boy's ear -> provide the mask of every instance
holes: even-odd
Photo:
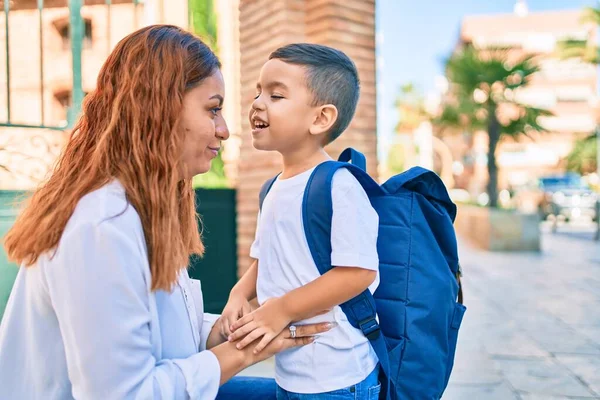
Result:
[[[315,135],[320,135],[326,133],[330,130],[337,120],[338,116],[338,111],[336,107],[331,104],[319,106],[316,110],[316,114],[314,120],[309,129],[310,134]]]

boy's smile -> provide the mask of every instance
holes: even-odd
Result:
[[[256,115],[255,115],[251,117],[251,121],[252,133],[254,135],[258,135],[260,132],[269,127],[269,124]]]

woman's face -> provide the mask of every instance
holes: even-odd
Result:
[[[224,82],[221,72],[217,70],[196,87],[188,91],[184,96],[182,117],[180,121],[184,136],[180,168],[181,179],[189,179],[196,175],[208,172],[211,166],[211,162],[217,155],[221,147],[221,141],[229,139],[229,131],[221,112],[224,96]]]

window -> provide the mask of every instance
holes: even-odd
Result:
[[[67,115],[69,107],[71,107],[72,103],[72,93],[71,89],[65,89],[54,92],[54,95],[57,105],[55,108],[54,116],[60,123],[65,124],[67,120]],[[84,97],[88,93],[84,92]]]
[[[540,72],[541,76],[550,81],[557,80],[584,79],[596,77],[596,66],[584,62],[578,59],[569,59],[565,60],[553,59],[548,59],[540,61]]]
[[[556,92],[557,100],[561,102],[569,102],[573,103],[582,102],[588,102],[592,100],[594,96],[593,90],[591,86],[587,86],[571,85],[572,86],[558,87],[556,88]]]
[[[53,22],[62,40],[62,44],[63,50],[70,50],[71,46],[70,33],[70,27],[69,18],[65,17]],[[92,48],[92,21],[88,18],[84,18],[84,33],[82,45],[82,49],[88,49]]]

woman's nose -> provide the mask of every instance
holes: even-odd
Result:
[[[215,129],[215,136],[221,140],[227,140],[230,136],[230,134],[225,119],[221,116],[218,120]]]

